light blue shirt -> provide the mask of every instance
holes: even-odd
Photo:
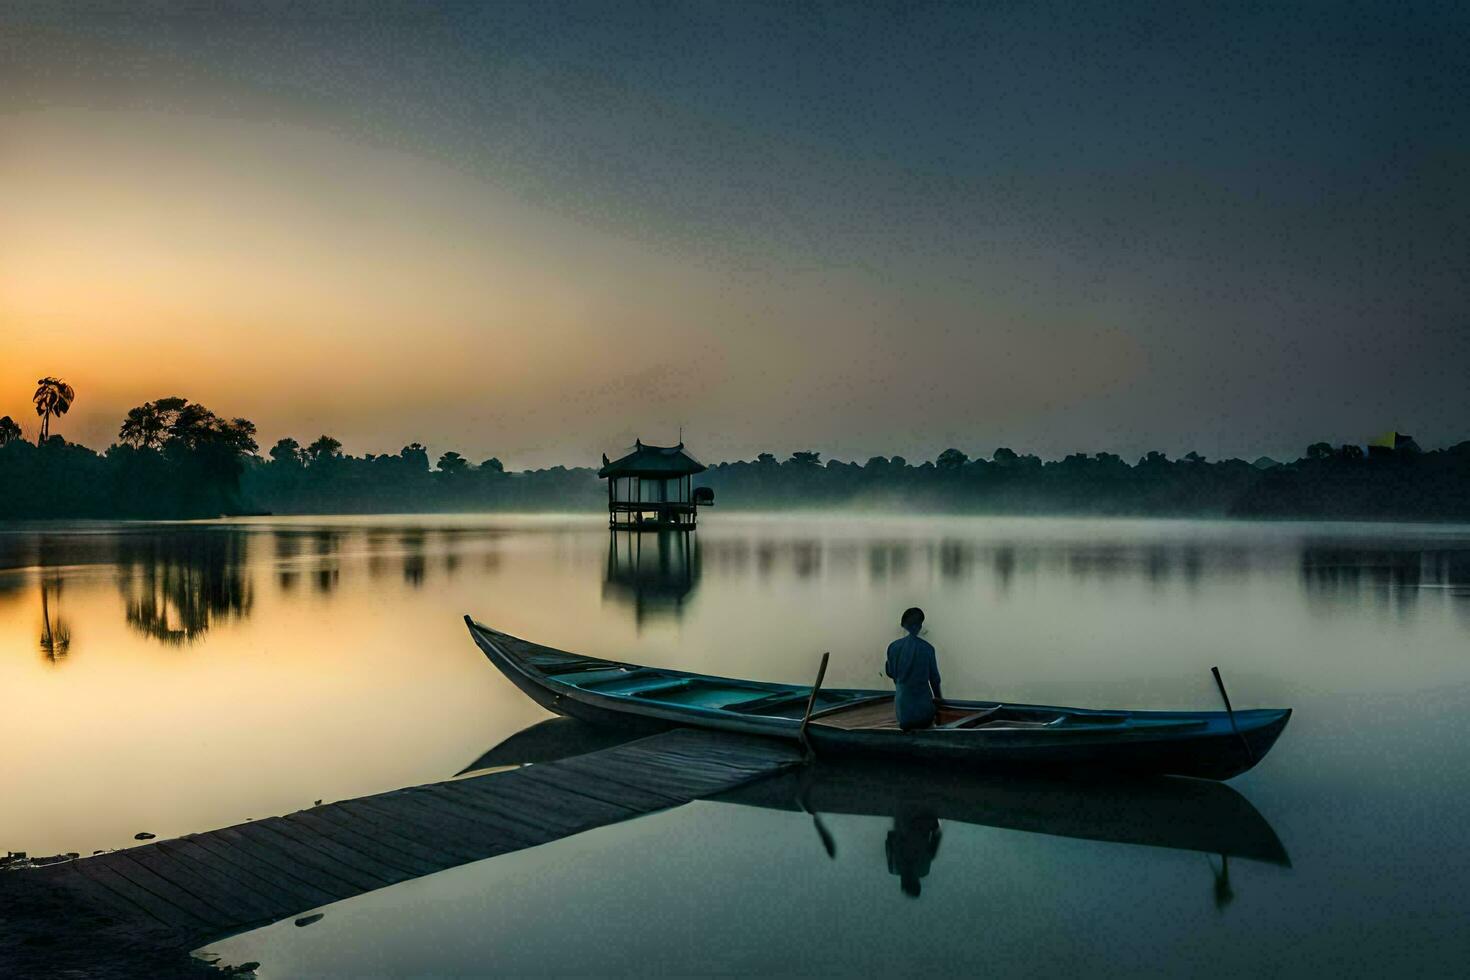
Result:
[[[933,690],[941,684],[934,647],[915,633],[910,634],[892,642],[887,649],[885,673],[895,681],[897,721],[902,728],[922,727],[932,722],[935,712]]]

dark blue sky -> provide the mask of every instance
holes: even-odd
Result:
[[[1432,444],[1470,437],[1470,12],[1468,4],[1167,4],[528,4],[221,6],[146,5],[142,12],[23,4],[0,16],[0,123],[17,122],[7,150],[50,114],[81,127],[104,114],[167,119],[181,142],[303,131],[333,139],[336,170],[386,154],[417,160],[555,230],[546,289],[584,295],[576,231],[633,251],[628,274],[649,277],[645,296],[622,292],[616,329],[596,322],[605,293],[586,291],[575,346],[642,345],[647,356],[546,374],[543,385],[480,399],[459,421],[433,423],[451,442],[548,461],[683,422],[714,457],[811,444],[842,455],[1015,445],[1045,452],[1198,448],[1210,455],[1295,451],[1316,438],[1353,442],[1397,426]],[[533,347],[539,329],[425,304],[423,327],[447,345]],[[375,415],[370,400],[303,402],[295,413],[364,440],[414,413],[410,387]],[[0,329],[18,328],[30,306],[7,310],[0,298]],[[319,328],[351,334],[350,309]],[[664,282],[698,282],[675,304]],[[272,404],[292,397],[262,382]],[[391,183],[354,192],[394,195]]]

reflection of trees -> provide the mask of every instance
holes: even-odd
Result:
[[[604,596],[632,608],[637,623],[641,625],[647,618],[666,615],[678,618],[682,616],[684,605],[697,586],[701,573],[701,562],[698,542],[690,532],[667,531],[654,533],[613,530],[609,532],[610,538],[603,592]]]
[[[57,664],[69,654],[71,638],[70,629],[59,609],[62,589],[62,580],[59,574],[40,578],[41,602],[43,621],[40,635],[39,646],[42,654],[49,663]],[[53,606],[57,607],[53,617]]]
[[[419,587],[423,584],[426,573],[426,533],[420,529],[406,529],[399,535],[399,542],[404,550],[403,565],[403,580],[411,586]]]
[[[254,599],[246,566],[246,535],[233,529],[212,528],[154,532],[136,537],[125,535],[119,542],[120,585],[128,624],[144,635],[171,644],[191,642],[203,635],[216,620],[248,616]]]
[[[1453,576],[1453,564],[1434,561],[1435,554],[1418,551],[1356,547],[1348,545],[1305,546],[1300,558],[1300,578],[1308,600],[1319,602],[1356,602],[1366,594],[1391,604],[1400,613],[1407,613],[1420,598],[1420,587],[1424,584],[1444,584],[1442,577]]]
[[[274,553],[277,567],[277,580],[282,591],[293,591],[299,579],[299,571],[294,560],[300,555],[300,534],[278,529],[272,536]]]
[[[314,580],[315,590],[322,594],[329,594],[335,590],[339,583],[340,571],[338,556],[341,549],[343,533],[329,528],[318,528],[312,533],[313,551],[318,563]]]

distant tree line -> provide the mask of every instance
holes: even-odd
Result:
[[[1470,442],[1426,453],[1404,436],[1396,447],[1312,445],[1301,459],[1282,464],[1270,459],[1209,461],[1194,451],[1172,461],[1162,452],[1149,452],[1132,465],[1113,453],[1073,454],[1049,462],[1002,446],[986,460],[952,448],[917,466],[901,457],[872,457],[865,462],[821,461],[819,452],[797,452],[781,463],[769,452],[750,462],[717,463],[695,481],[715,488],[717,505],[777,509],[812,506],[893,511],[1019,515],[1192,516],[1357,519],[1470,519]]]
[[[1162,452],[1149,452],[1132,465],[1114,453],[1074,454],[1050,462],[1003,447],[980,459],[953,447],[917,465],[900,456],[875,456],[862,463],[828,460],[812,450],[714,464],[694,482],[713,488],[722,509],[850,508],[903,512],[1470,520],[1470,442],[1428,452],[1401,434],[1383,446],[1312,444],[1295,462],[1210,460],[1192,452],[1172,461]],[[443,452],[433,462],[426,446],[415,442],[392,454],[348,455],[338,440],[325,434],[306,444],[282,438],[262,457],[249,419],[225,418],[182,397],[161,398],[129,410],[119,427],[118,441],[101,454],[49,433],[51,420],[64,415],[76,397],[72,388],[56,378],[44,378],[34,398],[42,436],[31,444],[13,418],[0,416],[0,518],[190,518],[249,513],[368,513],[483,510],[520,511],[596,511],[605,505],[606,489],[591,466],[508,472],[497,457],[475,464],[456,451]]]

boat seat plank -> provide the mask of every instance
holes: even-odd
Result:
[[[993,706],[972,713],[946,723],[938,727],[954,729],[973,727],[982,720],[989,717],[1000,710],[1000,706]]]
[[[845,729],[898,728],[895,703],[891,696],[878,701],[867,701],[826,714],[812,720],[811,724]]]

